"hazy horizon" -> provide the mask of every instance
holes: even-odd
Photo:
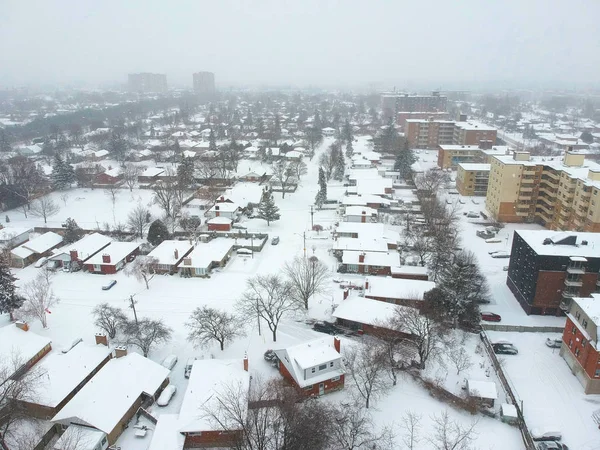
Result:
[[[269,0],[258,2],[226,1],[212,2],[104,1],[81,0],[69,3],[5,0],[0,21],[3,63],[0,67],[0,87],[55,85],[103,86],[125,84],[128,73],[143,72],[166,73],[169,87],[191,87],[193,71],[215,72],[217,86],[270,86],[369,87],[380,89],[456,89],[491,86],[502,88],[561,86],[571,88],[598,86],[597,72],[600,67],[600,32],[594,23],[600,12],[600,2],[589,1],[529,0],[525,2],[465,0],[459,3],[444,1],[419,2],[391,1],[372,2],[307,0],[299,2]]]

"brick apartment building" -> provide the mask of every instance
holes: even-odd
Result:
[[[494,219],[503,222],[515,222],[538,223],[551,230],[568,230],[592,232],[600,232],[600,164],[586,160],[583,154],[568,150],[562,158],[551,158],[531,157],[528,152],[516,152],[512,155],[492,156],[488,190],[486,198],[486,208]]]
[[[589,296],[592,292],[600,292],[599,272],[600,268],[600,234],[594,233],[565,232],[561,233],[543,230],[520,230],[514,232],[511,256],[508,268],[507,281],[508,286],[527,314],[537,314],[560,315],[569,310],[572,298]]]
[[[497,130],[494,128],[479,122],[471,121],[457,121],[425,119],[407,119],[405,127],[405,136],[411,148],[436,148],[440,145],[478,145],[482,142],[486,142],[490,147],[496,144]]]
[[[449,113],[445,111],[399,111],[396,115],[396,124],[403,129],[406,124],[406,120],[411,119],[428,119],[432,118],[435,120],[449,120]]]
[[[507,146],[499,146],[493,145],[488,141],[483,141],[476,145],[456,145],[452,144],[448,145],[444,144],[438,146],[438,167],[442,169],[453,168],[457,168],[458,164],[463,163],[484,163],[489,164],[493,156],[499,156],[511,154],[511,149]]]
[[[390,117],[395,117],[397,112],[434,112],[447,110],[447,97],[440,95],[439,91],[435,91],[430,95],[421,95],[404,93],[388,92],[381,94],[381,106],[383,114],[385,120],[389,120]]]
[[[490,164],[478,163],[462,163],[458,165],[456,181],[456,188],[460,195],[467,196],[485,196],[487,192],[490,169]]]
[[[600,394],[600,354],[597,346],[598,328],[600,324],[600,295],[594,294],[587,298],[574,298],[567,319],[563,334],[560,354],[566,361],[572,372],[581,383],[586,394]]]

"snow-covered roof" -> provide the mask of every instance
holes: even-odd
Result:
[[[380,252],[367,252],[344,250],[342,256],[342,263],[350,265],[366,265],[373,266],[392,267],[401,265],[398,251]],[[364,259],[361,263],[359,259],[361,255],[364,255]]]
[[[0,242],[9,241],[23,234],[28,233],[32,231],[32,227],[5,227],[0,230]]]
[[[247,207],[249,203],[258,204],[262,198],[264,187],[256,183],[239,182],[235,184],[232,188],[227,191],[227,196],[235,203],[243,207]],[[256,175],[260,177],[262,175]]]
[[[364,206],[349,206],[345,208],[345,216],[377,216],[378,213],[376,209]]]
[[[228,218],[229,217],[218,216],[207,220],[208,225],[209,224],[230,224],[232,223],[232,219]]]
[[[129,353],[128,355],[111,359],[55,416],[51,421],[65,423],[71,422],[87,424],[106,433],[110,433],[142,394],[154,395],[164,381],[168,378],[170,371],[161,365],[136,353]]]
[[[140,244],[135,242],[112,242],[109,246],[104,248],[102,251],[97,253],[85,262],[88,264],[101,265],[115,265],[124,259],[134,251],[139,248]],[[103,262],[103,255],[110,255],[110,262],[108,263]]]
[[[487,381],[482,381],[469,379],[467,382],[468,392],[470,396],[487,399],[492,399],[494,400],[498,398],[497,390],[495,382]]]
[[[179,414],[161,414],[156,425],[152,435],[152,440],[148,450],[179,450],[183,449],[185,438],[179,431],[180,424],[179,421]]]
[[[28,249],[22,245],[18,247],[17,246],[14,250],[13,248],[10,253],[22,259],[24,259],[36,253],[29,249]]]
[[[111,238],[98,233],[92,233],[75,242],[62,247],[55,252],[53,256],[57,256],[61,254],[68,254],[73,250],[77,251],[78,259],[85,262],[88,258],[108,245],[112,242]]]
[[[207,268],[214,262],[218,263],[224,259],[226,255],[230,252],[235,243],[233,239],[223,238],[217,238],[205,243],[197,243],[194,249],[184,260],[180,267],[201,268]]]
[[[336,308],[332,315],[333,317],[369,325],[378,325],[394,317],[396,310],[406,307],[393,304],[378,300],[374,300],[361,297],[354,295],[350,295],[347,299],[343,300]]]
[[[47,232],[35,238],[30,240],[22,245],[21,247],[25,247],[35,253],[41,254],[55,247],[60,244],[63,240],[62,236],[56,233],[52,232]]]
[[[382,237],[399,240],[400,237],[398,232],[386,229],[384,224],[380,223],[371,223],[367,222],[363,223],[359,222],[340,222],[336,230],[337,234],[347,233],[358,234],[358,238],[382,238]]]
[[[600,233],[584,232],[566,232],[560,233],[550,230],[515,230],[515,234],[517,234],[539,255],[574,257],[572,256],[593,257],[597,258],[600,253]],[[574,235],[576,245],[562,245],[556,243],[564,239],[569,237]],[[545,239],[549,239],[555,243],[544,244]],[[583,244],[584,240],[588,243]]]
[[[106,150],[101,150],[94,152],[94,156],[97,157],[102,157],[107,155],[110,153]]]
[[[491,164],[479,163],[461,163],[457,166],[465,171],[488,171],[488,173],[491,169]]]
[[[157,258],[159,264],[174,265],[187,253],[194,247],[188,241],[170,240],[165,240],[149,253],[149,257]]]
[[[208,211],[217,212],[215,211],[228,212],[234,212],[239,209],[239,207],[236,203],[220,202],[221,203],[217,203]]]
[[[390,205],[390,200],[384,198],[377,195],[371,195],[368,194],[364,195],[348,195],[342,198],[342,205],[366,205],[367,203],[376,204],[386,205]]]
[[[84,426],[76,425],[72,424],[67,429],[54,444],[52,448],[55,450],[67,450],[72,449],[75,444],[76,446],[77,450],[95,450],[102,447],[99,446],[106,435],[104,432]]]
[[[419,275],[427,275],[428,273],[427,267],[421,266],[402,266],[398,267],[392,267],[391,271],[392,275],[396,274]]]
[[[115,178],[119,177],[121,173],[121,169],[117,167],[105,171],[104,174],[111,177]]]
[[[301,152],[292,150],[293,151],[290,151],[285,154],[286,158],[290,158],[292,159],[296,158],[300,158],[304,155]]]
[[[45,374],[35,386],[35,395],[33,403],[51,407],[55,407],[67,397],[89,374],[97,368],[100,364],[112,351],[105,345],[89,345],[81,342],[64,354],[56,351],[45,356],[38,364]]]
[[[382,239],[370,238],[345,238],[341,237],[333,242],[333,250],[354,250],[358,251],[381,252],[389,252],[388,246],[386,241]]]
[[[598,327],[600,327],[600,294],[596,293],[592,293],[589,297],[581,298],[583,297],[574,298],[573,300],[580,308],[590,319]]]
[[[147,177],[152,177],[157,176],[165,172],[165,168],[153,167],[147,167],[140,175],[140,176]]]
[[[228,360],[206,359],[204,360],[196,360],[193,365],[187,388],[180,411],[179,418],[181,426],[179,432],[192,432],[211,431],[215,430],[215,425],[207,415],[206,411],[213,411],[218,408],[220,395],[225,395],[231,389],[244,394],[248,392],[250,381],[249,373],[244,370],[242,359]],[[224,423],[223,425],[229,429],[236,429],[239,425],[235,423]]]
[[[0,328],[0,365],[11,365],[15,357],[19,358],[21,363],[25,363],[33,358],[51,342],[49,338],[36,334],[31,331],[23,331],[14,324],[10,324]]]
[[[188,150],[184,150],[186,151],[183,151],[183,156],[189,158],[194,158],[196,156],[196,152]]]
[[[431,281],[403,279],[388,277],[368,277],[365,282],[365,287],[368,281],[368,288],[365,289],[365,297],[380,297],[397,299],[416,300],[422,300],[425,293],[435,287],[435,283]]]
[[[386,189],[391,189],[393,185],[393,180],[388,178],[380,178],[374,179],[357,179],[356,192],[358,195],[371,194],[375,195],[380,194],[384,194]]]

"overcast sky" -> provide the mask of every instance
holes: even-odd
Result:
[[[504,83],[517,86],[598,84],[600,69],[600,0],[391,0],[387,1],[367,0],[246,0],[242,1],[110,0],[0,0],[0,85],[13,86],[60,83],[124,83],[128,72],[166,72],[169,85],[191,85],[191,74],[196,71],[214,71],[220,88],[231,85],[366,86],[374,84],[390,86],[443,88]]]

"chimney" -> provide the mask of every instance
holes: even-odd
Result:
[[[95,341],[97,345],[101,344],[107,346],[108,348],[108,340],[106,334],[100,333],[96,333],[95,336]]]
[[[180,259],[178,258],[179,254],[178,249],[175,249],[174,252],[174,259],[176,260]]]
[[[244,370],[248,372],[249,368],[249,363],[247,353],[245,353],[243,361],[243,366]]]
[[[106,264],[110,263],[111,262],[111,258],[109,254],[103,254],[102,257],[102,262]]]
[[[115,356],[116,358],[120,358],[128,355],[127,347],[120,346],[115,348]]]
[[[225,200],[223,196],[221,196],[219,200],[219,202],[224,202]]]
[[[365,258],[365,254],[364,252],[359,255],[359,261],[360,263],[364,263]]]
[[[341,342],[339,338],[338,337],[334,337],[334,346],[335,350],[339,353],[341,353]]]
[[[348,289],[344,289],[343,296],[343,300],[347,299],[349,294],[349,290]]]
[[[78,258],[78,254],[77,250],[70,250],[70,260],[72,261],[76,261]]]
[[[27,322],[22,321],[19,321],[15,322],[16,327],[24,331],[28,331],[29,329]]]

